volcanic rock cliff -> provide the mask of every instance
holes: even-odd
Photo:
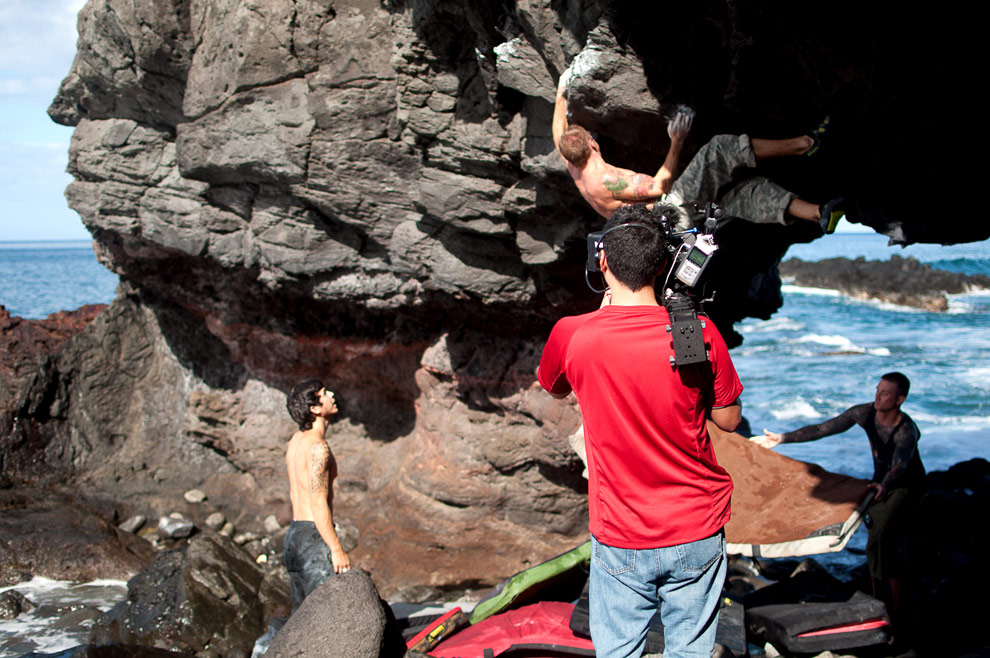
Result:
[[[76,126],[69,155],[69,201],[91,232],[99,260],[122,277],[119,297],[87,329],[50,355],[2,417],[2,472],[19,480],[74,482],[78,489],[112,494],[129,510],[156,506],[160,495],[196,485],[242,527],[273,511],[284,524],[290,518],[281,454],[293,427],[284,409],[284,393],[295,380],[319,375],[336,391],[344,414],[329,436],[339,462],[337,516],[357,543],[351,559],[391,586],[415,583],[450,584],[509,573],[581,541],[586,528],[585,486],[566,438],[581,424],[574,401],[553,401],[534,382],[541,346],[554,319],[596,305],[581,279],[585,234],[601,224],[574,187],[549,138],[556,78],[582,50],[596,65],[573,81],[571,103],[575,119],[597,131],[608,161],[639,170],[656,170],[667,148],[665,118],[680,103],[698,111],[689,151],[719,132],[782,138],[805,132],[830,115],[830,139],[819,158],[772,168],[766,173],[809,200],[848,196],[849,217],[901,242],[984,240],[988,224],[974,219],[947,230],[941,218],[915,208],[920,181],[936,191],[963,150],[958,140],[930,138],[947,120],[932,107],[919,113],[917,80],[926,80],[925,95],[950,108],[956,87],[937,74],[966,60],[952,19],[900,16],[843,2],[824,13],[800,3],[610,3],[587,0],[480,2],[445,0],[90,0],[80,13],[78,55],[49,111],[56,122]],[[789,244],[821,236],[816,227],[761,226],[737,222],[720,231],[722,250],[714,277],[719,296],[707,309],[732,341],[732,322],[748,315],[767,318],[781,303],[776,265]]]

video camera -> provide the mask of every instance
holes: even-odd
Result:
[[[585,275],[587,285],[593,292],[602,293],[607,289],[597,289],[591,284],[590,274],[600,273],[600,255],[604,237],[609,232],[631,226],[641,227],[654,231],[661,231],[665,239],[670,265],[662,287],[656,290],[671,319],[666,331],[672,336],[674,354],[671,358],[671,365],[675,367],[705,362],[709,359],[702,334],[706,321],[698,318],[698,302],[694,299],[699,292],[705,272],[718,249],[713,235],[724,212],[715,203],[706,203],[703,233],[696,228],[684,231],[676,231],[677,217],[663,214],[663,204],[654,204],[654,214],[658,217],[655,225],[630,222],[602,231],[590,233],[587,238],[588,257]]]

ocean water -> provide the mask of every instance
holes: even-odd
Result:
[[[97,262],[90,241],[68,241],[64,242],[0,242],[0,302],[12,315],[30,319],[41,319],[61,310],[73,310],[85,304],[108,303],[114,298],[118,277]]]
[[[52,653],[65,650],[87,642],[89,633],[95,619],[126,596],[126,582],[114,580],[99,580],[80,584],[37,577],[12,587],[0,587],[0,593],[10,590],[16,590],[37,606],[11,620],[0,620],[0,658],[11,658],[31,652]]]

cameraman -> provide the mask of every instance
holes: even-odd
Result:
[[[590,626],[598,657],[639,656],[644,648],[648,624],[661,599],[667,658],[690,656],[709,658],[714,644],[720,594],[725,575],[725,542],[722,528],[729,519],[732,480],[717,462],[706,426],[706,417],[730,432],[739,424],[741,386],[721,335],[710,321],[702,332],[711,356],[708,362],[674,369],[669,360],[674,351],[667,330],[669,315],[655,298],[655,279],[665,262],[665,240],[652,214],[642,205],[619,208],[606,224],[600,266],[611,291],[611,303],[591,313],[560,319],[553,329],[541,359],[537,378],[545,389],[559,399],[574,390],[583,412],[589,475],[589,508],[593,558],[590,579]]]

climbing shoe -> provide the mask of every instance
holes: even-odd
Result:
[[[821,150],[824,138],[830,122],[830,119],[827,115],[824,120],[814,129],[806,134],[814,141],[811,146],[803,155],[807,157],[813,157]]]
[[[819,223],[825,234],[833,234],[840,219],[844,216],[845,212],[842,207],[845,201],[844,197],[837,197],[820,206],[820,216]]]

